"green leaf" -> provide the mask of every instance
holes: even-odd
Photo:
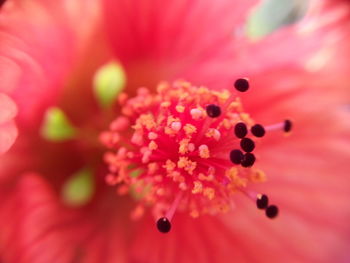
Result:
[[[93,196],[94,190],[94,185],[93,176],[91,170],[85,168],[74,174],[67,180],[63,186],[62,191],[62,196],[63,200],[67,205],[74,206],[80,206],[85,204],[89,202]]]
[[[96,98],[98,102],[102,108],[109,108],[113,104],[120,93],[123,89],[126,83],[126,77],[123,69],[120,64],[115,62],[111,62],[101,67],[96,73],[94,77],[94,91]]]
[[[63,141],[74,138],[76,134],[76,130],[71,123],[62,110],[56,107],[50,107],[46,112],[43,124],[41,128],[41,132],[42,136],[48,140],[53,141]]]

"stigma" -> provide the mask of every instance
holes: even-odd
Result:
[[[160,83],[155,94],[145,88],[140,88],[135,97],[130,98],[124,93],[120,95],[121,114],[111,124],[109,130],[102,133],[100,137],[101,142],[110,149],[103,156],[110,170],[105,181],[110,185],[115,186],[119,194],[131,194],[138,202],[137,209],[131,214],[134,219],[141,217],[145,207],[151,207],[158,230],[164,234],[171,230],[171,221],[176,211],[180,210],[187,213],[193,218],[206,214],[214,215],[235,209],[234,201],[237,196],[243,193],[255,202],[258,209],[264,209],[267,218],[275,218],[279,212],[277,206],[269,204],[268,196],[254,192],[254,184],[266,181],[265,173],[258,168],[258,159],[255,153],[259,147],[259,140],[276,130],[289,133],[293,124],[288,120],[266,126],[255,122],[245,110],[237,93],[248,91],[249,85],[248,79],[238,79],[234,85],[236,90],[212,90],[204,86],[197,87],[186,81],[177,81],[172,84]]]

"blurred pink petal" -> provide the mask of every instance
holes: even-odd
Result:
[[[99,209],[95,209],[93,204],[87,209],[79,209],[79,211],[70,211],[62,206],[56,195],[42,177],[36,174],[25,174],[11,187],[3,184],[1,190],[1,197],[7,200],[1,205],[0,222],[8,227],[2,230],[1,239],[1,253],[3,262],[16,262],[20,263],[29,262],[70,262],[75,259],[81,262],[115,262],[116,258],[120,262],[128,262],[123,260],[124,256],[123,244],[120,238],[123,231],[119,221],[112,221],[113,217],[106,217]],[[91,209],[96,211],[91,214]]]
[[[15,124],[13,120],[14,118],[17,114],[17,108],[13,101],[6,95],[1,93],[0,94],[0,154],[4,153],[5,152],[11,147],[15,140],[17,136],[17,129]]]
[[[246,41],[243,35],[244,24],[250,12],[258,1],[253,0],[236,2],[227,0],[222,0],[214,2],[208,1],[199,1],[173,0],[165,2],[159,1],[139,1],[135,0],[129,1],[120,1],[104,0],[105,20],[113,50],[118,59],[124,64],[128,77],[128,88],[143,86],[154,86],[161,80],[173,80],[177,78],[183,78],[203,84],[208,84],[208,80],[214,79],[218,82],[211,88],[223,88],[222,82],[226,85],[232,82],[232,79],[219,80],[218,76],[223,67],[230,66],[224,70],[230,70],[231,79],[235,68],[233,60],[238,54],[231,52],[238,48]],[[118,23],[124,26],[113,26]],[[197,74],[192,74],[195,69]]]
[[[82,2],[65,0],[58,2],[54,2],[46,0],[26,1],[12,0],[6,2],[1,10],[0,17],[0,76],[2,80],[1,91],[11,95],[19,107],[19,121],[29,125],[37,124],[43,114],[44,109],[55,102],[60,93],[69,74],[75,65],[75,61],[82,50],[82,42],[88,38],[96,23],[97,10],[96,1],[90,0]]]

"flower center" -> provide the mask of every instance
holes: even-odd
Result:
[[[268,197],[250,190],[250,185],[266,181],[265,173],[254,166],[256,159],[254,153],[256,142],[268,132],[278,129],[288,132],[292,128],[289,120],[266,127],[256,123],[244,110],[239,97],[228,90],[216,91],[203,87],[196,87],[185,81],[177,81],[172,84],[162,83],[158,85],[156,94],[152,94],[147,88],[140,88],[136,97],[128,98],[126,94],[120,94],[119,101],[122,107],[122,114],[111,123],[110,130],[102,133],[100,137],[102,143],[112,150],[103,156],[111,171],[106,177],[107,184],[116,185],[118,194],[130,193],[140,202],[131,216],[135,219],[142,215],[145,206],[151,206],[155,218],[160,218],[156,225],[161,232],[169,232],[170,222],[176,210],[187,211],[193,218],[205,214],[214,214],[231,211],[236,193],[243,193],[256,202],[258,209],[264,209],[267,217],[274,218],[278,213],[278,207],[268,204]],[[237,91],[244,92],[249,89],[248,79],[238,79],[234,85]]]

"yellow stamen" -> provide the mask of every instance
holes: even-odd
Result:
[[[190,124],[186,124],[184,127],[184,130],[187,136],[191,136],[193,134],[197,132],[197,130],[195,126]]]
[[[189,141],[191,140],[187,139],[182,139],[179,143],[179,151],[177,151],[181,154],[186,154],[189,150]]]
[[[148,146],[150,150],[154,150],[158,149],[158,146],[156,142],[155,141],[151,141]]]
[[[195,194],[201,193],[203,190],[203,186],[201,182],[199,181],[194,181],[194,186],[192,190],[192,193]]]
[[[181,105],[177,105],[176,107],[176,111],[179,113],[183,113],[185,111],[185,107]]]
[[[176,165],[175,163],[168,159],[163,167],[164,168],[166,169],[168,173],[173,171],[175,169]]]
[[[204,187],[203,194],[203,195],[207,197],[209,200],[213,200],[215,196],[215,191],[214,189],[210,187],[206,187],[205,189]]]

